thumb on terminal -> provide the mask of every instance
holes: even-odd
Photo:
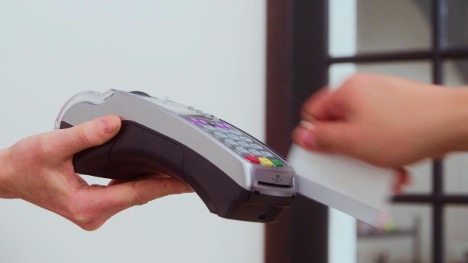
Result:
[[[115,135],[120,127],[120,118],[115,115],[107,115],[83,124],[76,127],[80,136],[77,137],[81,140],[81,144],[85,147],[90,147],[100,145],[106,142]]]
[[[121,125],[121,119],[116,115],[108,115],[86,122],[71,128],[59,131],[60,132],[65,133],[61,140],[61,144],[59,148],[64,150],[67,149],[72,154],[96,146],[103,144],[109,140],[117,134]]]

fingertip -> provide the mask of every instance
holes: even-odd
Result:
[[[120,118],[116,115],[108,115],[86,122],[74,127],[70,132],[70,141],[66,144],[69,144],[70,150],[73,154],[82,150],[92,147],[100,145],[108,141],[117,134],[121,126],[121,122]]]
[[[405,188],[411,184],[411,175],[406,168],[402,167],[400,167],[395,169],[394,180],[392,190],[393,193],[397,195],[401,194]]]
[[[181,183],[181,187],[180,192],[181,194],[186,193],[193,193],[194,191],[189,185],[183,182],[179,182]]]
[[[173,177],[167,177],[169,178],[160,179],[158,180],[163,180],[165,181],[160,181],[161,185],[161,187],[166,188],[161,190],[163,190],[157,198],[169,195],[178,194],[191,193],[194,191],[188,184],[177,178]]]
[[[293,132],[293,139],[298,145],[307,150],[317,150],[317,144],[315,131],[312,124],[308,123],[310,125],[305,125],[301,123]]]
[[[119,116],[115,115],[106,115],[106,116],[99,118],[97,121],[101,132],[106,135],[110,135],[116,133],[120,128],[121,124],[121,120]]]

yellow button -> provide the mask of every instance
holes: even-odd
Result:
[[[261,165],[269,167],[273,167],[275,165],[267,158],[261,157],[257,158],[259,159]]]

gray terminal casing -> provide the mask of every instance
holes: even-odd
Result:
[[[225,218],[259,222],[273,222],[284,209],[292,204],[296,191],[294,169],[279,155],[255,138],[230,124],[210,114],[169,100],[153,97],[141,92],[127,92],[119,90],[111,90],[104,93],[89,91],[75,95],[63,107],[56,120],[55,129],[67,128],[109,114],[119,115],[122,119],[121,131],[110,141],[103,145],[88,149],[75,155],[74,164],[77,173],[107,178],[127,180],[144,175],[157,173],[162,171],[177,177],[189,184],[201,198],[211,212]]]

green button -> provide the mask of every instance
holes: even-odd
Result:
[[[274,165],[278,167],[282,167],[283,166],[283,162],[279,160],[275,159],[272,159],[271,161]]]

